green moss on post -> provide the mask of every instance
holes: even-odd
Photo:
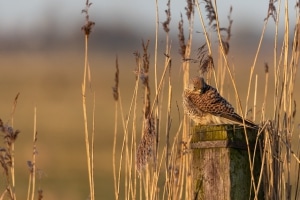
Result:
[[[229,200],[252,199],[254,198],[253,186],[251,189],[251,177],[249,161],[247,148],[244,131],[243,127],[235,125],[217,125],[215,126],[194,126],[191,144],[193,155],[193,177],[194,199],[198,200],[207,199]],[[253,129],[247,129],[247,133],[249,144],[251,151],[251,160],[253,154],[255,143],[257,136],[257,130]],[[261,160],[259,151],[257,150],[255,155],[254,170],[254,177],[257,182],[259,175],[261,167]],[[257,199],[263,199],[263,193],[261,188]],[[251,193],[251,198],[250,195],[250,189]]]

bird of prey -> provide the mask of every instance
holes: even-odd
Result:
[[[243,125],[243,121],[242,117],[235,112],[233,106],[225,99],[221,96],[215,88],[209,85],[204,81],[203,77],[197,76],[192,79],[193,88],[188,88],[184,90],[183,95],[183,106],[184,110],[195,123],[201,125],[207,125],[230,124],[236,124]],[[248,120],[244,119],[246,127],[258,128],[258,126],[252,122]]]

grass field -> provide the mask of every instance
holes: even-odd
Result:
[[[23,53],[1,55],[1,63],[3,74],[1,81],[1,89],[6,91],[0,101],[1,118],[5,123],[9,119],[14,97],[20,92],[19,98],[14,119],[14,127],[21,131],[16,143],[15,155],[16,159],[16,187],[17,197],[25,197],[27,190],[29,173],[26,161],[31,160],[32,152],[34,106],[37,106],[37,125],[38,139],[37,146],[38,152],[37,165],[41,170],[42,177],[38,184],[44,190],[46,199],[63,199],[67,198],[76,199],[85,199],[88,195],[86,160],[84,144],[80,86],[82,70],[83,54],[74,52],[36,53]],[[97,131],[95,147],[95,176],[96,180],[97,196],[113,196],[112,177],[111,167],[112,135],[113,120],[111,88],[113,73],[111,68],[97,67],[95,73],[94,87],[98,94],[96,119],[97,123],[96,127]],[[99,59],[93,60],[100,65]],[[100,76],[105,73],[108,76]]]
[[[5,122],[9,119],[13,100],[16,94],[20,91],[20,95],[14,117],[14,127],[21,131],[16,143],[15,151],[16,161],[16,196],[20,198],[27,194],[27,189],[29,173],[26,161],[32,159],[33,109],[37,106],[37,124],[38,138],[37,147],[38,151],[37,164],[41,171],[41,179],[37,181],[37,186],[42,188],[46,199],[86,199],[89,191],[84,143],[80,87],[81,81],[83,57],[82,52],[60,51],[56,52],[0,54],[0,59],[3,72],[0,88],[2,92],[0,102],[1,118]],[[112,153],[114,118],[114,105],[111,88],[113,84],[115,55],[111,54],[107,55],[103,52],[96,52],[90,54],[90,60],[93,72],[93,88],[96,92],[97,101],[96,106],[95,164],[95,194],[98,199],[106,198],[111,200],[114,196],[112,169]],[[135,63],[134,58],[130,52],[119,55],[121,78],[120,82],[122,89],[124,108],[128,108],[134,82],[134,76],[133,71]],[[239,77],[239,90],[244,98],[243,88],[246,88],[246,83]],[[181,90],[175,91],[173,103],[181,100]],[[174,82],[176,82],[176,73],[180,73],[179,67],[174,67]],[[237,70],[237,76],[247,70],[247,66],[243,66],[243,70]],[[246,61],[240,60],[236,56],[235,63],[247,63]],[[175,111],[173,115],[174,120],[178,117]]]

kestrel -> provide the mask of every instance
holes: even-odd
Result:
[[[189,116],[196,124],[205,125],[231,124],[236,124],[243,125],[243,121],[242,117],[235,112],[233,106],[225,99],[221,96],[215,88],[207,84],[202,77],[198,76],[192,79],[193,89],[185,89],[183,93],[183,106],[184,110]],[[245,125],[248,127],[258,127],[254,123],[250,121],[245,119]]]

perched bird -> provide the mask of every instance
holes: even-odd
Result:
[[[242,117],[235,113],[233,106],[225,99],[221,96],[215,88],[207,84],[202,77],[198,76],[192,79],[193,89],[188,88],[184,90],[183,95],[183,106],[184,110],[189,116],[196,124],[205,125],[232,124],[236,124],[243,125],[243,121]],[[258,126],[252,122],[245,119],[245,125],[248,127],[257,128]]]

